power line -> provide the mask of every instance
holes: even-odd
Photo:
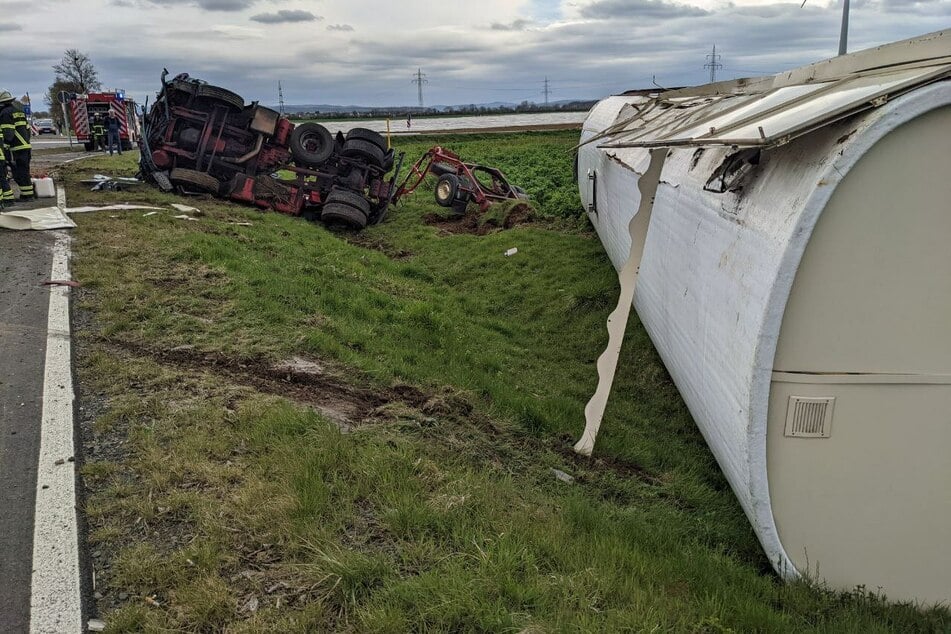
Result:
[[[716,53],[716,47],[714,43],[712,53],[707,55],[706,58],[710,61],[703,66],[710,69],[710,83],[714,83],[716,80],[716,74],[717,70],[722,69],[723,65],[718,61],[722,56]]]
[[[549,96],[551,92],[549,80],[547,75],[544,80],[544,89],[543,87],[544,101],[545,105],[549,105]]]
[[[281,80],[278,81],[279,101],[279,110],[281,115],[285,114],[285,104],[283,95],[282,86]]]
[[[421,69],[418,68],[417,72],[411,82],[417,84],[418,88],[418,103],[420,108],[424,107],[423,88],[423,84],[429,83],[427,79],[425,79],[426,75],[421,72]]]

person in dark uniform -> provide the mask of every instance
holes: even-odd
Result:
[[[30,173],[31,150],[30,137],[31,132],[30,125],[22,108],[14,99],[11,93],[7,91],[0,91],[0,130],[2,134],[4,146],[14,179],[20,191],[20,199],[33,199],[35,195]]]
[[[6,207],[14,204],[14,195],[7,176],[7,164],[2,141],[0,141],[0,208]]]
[[[105,152],[105,129],[103,119],[101,113],[97,113],[93,116],[92,125],[93,149]]]
[[[107,137],[107,143],[110,156],[113,154],[113,146],[115,143],[115,146],[120,156],[122,153],[120,131],[121,129],[120,122],[114,110],[110,110],[106,123]]]

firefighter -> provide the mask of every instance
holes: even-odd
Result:
[[[2,141],[0,141],[0,208],[10,206],[14,204],[14,195],[7,176],[7,163],[5,157],[5,153],[2,148]]]
[[[34,189],[30,174],[31,149],[30,140],[30,125],[20,105],[16,102],[9,91],[0,91],[0,130],[12,173],[19,190],[21,199],[31,199],[35,197]]]
[[[92,129],[94,150],[100,150],[105,152],[105,128],[103,124],[103,119],[101,113],[94,114]]]

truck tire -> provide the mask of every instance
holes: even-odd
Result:
[[[361,158],[371,165],[379,168],[383,167],[385,156],[385,152],[374,143],[361,139],[354,139],[345,141],[341,153],[345,156],[355,158]]]
[[[337,225],[342,224],[353,228],[360,229],[364,228],[367,223],[367,215],[361,211],[343,203],[338,203],[328,202],[323,208],[321,215],[321,219],[325,224],[332,225]]]
[[[389,149],[385,138],[379,132],[364,128],[353,128],[347,132],[346,141],[355,140],[360,140],[369,142],[375,145],[385,153]]]
[[[457,176],[453,174],[443,174],[438,180],[434,192],[436,203],[443,207],[452,207],[457,198],[459,191],[459,180]]]
[[[329,194],[326,200],[326,204],[344,204],[354,208],[361,212],[365,215],[369,215],[370,207],[370,202],[361,194],[356,192],[343,189],[333,189]]]
[[[315,123],[303,123],[294,128],[289,141],[289,148],[295,161],[305,166],[316,166],[328,160],[334,152],[334,140],[330,132],[322,125]]]
[[[196,93],[196,97],[210,101],[223,104],[239,111],[244,110],[244,99],[239,95],[226,89],[217,86],[205,84],[198,86]]]
[[[218,194],[221,187],[221,181],[206,173],[188,169],[180,168],[174,168],[169,174],[169,180],[174,184],[186,188],[194,188],[194,190]]]
[[[85,151],[90,152],[88,151],[92,151],[96,150],[94,141],[89,140],[91,141],[88,141],[84,142],[84,147]]]

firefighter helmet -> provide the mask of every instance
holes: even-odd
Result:
[[[9,91],[0,91],[0,103],[4,103],[10,101],[14,99],[12,95]]]

